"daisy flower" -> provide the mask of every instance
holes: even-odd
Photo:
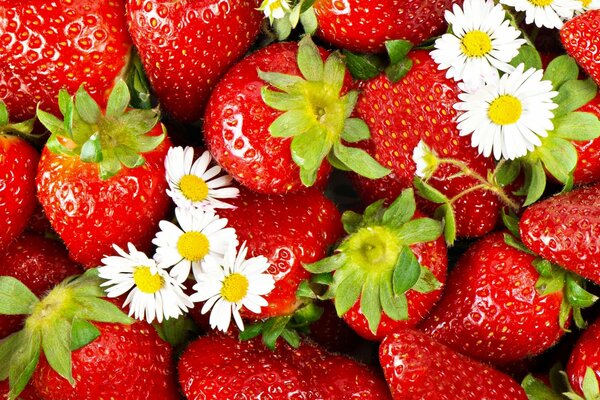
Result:
[[[274,19],[282,19],[287,13],[291,12],[291,8],[289,4],[288,0],[264,0],[258,10],[263,11],[265,15],[270,21],[272,24]]]
[[[234,228],[226,228],[227,219],[221,219],[211,210],[199,210],[195,209],[187,210],[180,208],[176,208],[175,213],[179,226],[164,220],[159,223],[160,230],[152,241],[157,247],[155,258],[159,266],[166,268],[173,266],[169,274],[179,282],[184,282],[189,276],[191,269],[195,275],[199,273],[202,265],[211,259],[215,262],[221,262],[229,245],[237,245],[237,236]]]
[[[517,12],[525,12],[525,23],[530,24],[534,23],[538,28],[545,27],[551,29],[560,29],[563,25],[563,21],[567,20],[573,17],[575,12],[582,8],[582,1],[578,0],[500,0],[500,3],[513,7]]]
[[[196,292],[190,297],[193,302],[205,302],[200,313],[205,314],[212,309],[209,321],[212,329],[217,328],[224,332],[228,330],[232,316],[240,330],[244,331],[244,325],[239,312],[242,306],[254,313],[260,313],[262,307],[268,306],[268,302],[262,296],[266,295],[274,289],[275,285],[274,279],[270,274],[264,273],[269,267],[268,259],[262,256],[246,259],[247,251],[246,243],[243,243],[237,254],[234,246],[230,246],[222,262],[218,263],[213,261],[207,262],[202,272],[196,276],[197,283],[193,288]]]
[[[420,178],[427,179],[431,177],[437,168],[439,164],[439,160],[430,148],[421,140],[418,144],[413,151],[413,160],[416,165],[416,170],[415,174]]]
[[[554,91],[550,81],[542,80],[543,71],[531,68],[524,72],[524,65],[520,64],[513,72],[496,79],[476,90],[470,91],[462,84],[458,84],[464,92],[459,95],[460,102],[454,105],[455,109],[462,111],[457,120],[461,136],[471,135],[472,146],[477,147],[480,153],[487,157],[493,152],[495,158],[514,159],[525,155],[541,144],[540,137],[546,137],[548,132],[554,128],[552,121],[554,116],[552,112],[557,106],[552,100],[558,93]]]
[[[580,7],[576,12],[577,14],[581,14],[587,11],[592,10],[600,9],[600,0],[580,0]]]
[[[109,298],[115,298],[129,292],[123,306],[129,305],[129,316],[133,315],[137,320],[145,320],[151,324],[155,319],[160,323],[164,319],[177,318],[187,312],[193,305],[189,298],[184,292],[184,286],[177,282],[168,274],[166,270],[158,266],[155,261],[136,249],[134,245],[129,242],[128,247],[129,254],[116,245],[112,246],[120,256],[107,256],[102,259],[103,266],[98,268],[99,276],[107,281],[101,284]]]
[[[468,80],[481,83],[498,70],[510,73],[515,68],[508,64],[518,54],[520,46],[527,42],[521,37],[521,32],[510,25],[502,6],[494,4],[493,0],[465,0],[462,10],[456,3],[453,7],[453,12],[446,11],[445,16],[447,22],[452,26],[451,33],[445,34],[435,42],[435,49],[430,53],[440,70],[447,70],[446,77],[461,80]]]
[[[211,158],[210,152],[206,151],[194,162],[194,148],[171,147],[168,152],[165,163],[167,181],[171,189],[166,191],[178,207],[187,208],[210,208],[214,209],[223,208],[235,208],[220,199],[236,198],[239,194],[239,189],[230,186],[232,179],[228,174],[220,176],[222,169],[216,165],[210,168]]]

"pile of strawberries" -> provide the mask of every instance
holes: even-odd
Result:
[[[0,0],[0,399],[22,400],[309,399],[599,399],[600,395],[600,311],[595,304],[600,294],[600,99],[600,3],[581,0],[581,9],[564,14],[570,0],[521,0],[542,13],[558,14],[553,28],[512,0],[314,0]],[[457,50],[483,64],[497,42],[476,8],[498,13],[520,38],[511,57],[493,59],[498,71],[469,74],[444,66],[442,46],[457,34]],[[531,76],[549,87],[531,95],[540,104],[553,97],[549,111],[529,118],[549,118],[544,127],[518,126],[524,138],[510,137],[503,129],[531,112],[509,85],[526,92]],[[483,115],[490,131],[506,133],[488,138],[468,119],[478,108],[469,104],[490,94],[493,81],[505,86]],[[188,163],[184,178],[173,173],[177,154]],[[476,28],[468,33],[460,25],[461,8]]]

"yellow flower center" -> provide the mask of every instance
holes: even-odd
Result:
[[[246,296],[248,291],[249,283],[248,279],[244,275],[237,273],[233,273],[225,278],[223,285],[220,292],[223,298],[227,301],[231,303],[236,303],[242,300]]]
[[[461,47],[462,51],[466,56],[471,57],[481,57],[489,53],[492,49],[492,44],[490,36],[486,33],[478,30],[474,30],[465,34],[461,42]]]
[[[177,248],[180,255],[185,259],[194,262],[202,260],[209,252],[210,243],[207,237],[203,233],[193,231],[184,233],[179,239],[177,243]]]
[[[529,2],[536,6],[541,7],[546,7],[552,4],[554,0],[529,0]]]
[[[164,281],[162,277],[157,273],[153,275],[150,268],[144,266],[140,266],[134,269],[133,276],[135,284],[140,291],[144,293],[153,294],[159,291],[163,287]]]
[[[488,116],[493,123],[500,125],[508,125],[513,124],[518,121],[522,114],[522,104],[520,100],[514,96],[510,95],[501,95],[492,102],[488,110]]]
[[[198,202],[206,199],[208,195],[209,188],[204,180],[194,175],[184,175],[178,184],[182,193],[186,198],[194,202]]]
[[[581,0],[583,7],[587,7],[586,8],[591,4],[591,0]]]

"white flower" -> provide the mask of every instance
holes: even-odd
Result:
[[[169,273],[179,282],[184,282],[189,276],[191,269],[195,275],[198,274],[202,265],[212,259],[213,262],[221,262],[229,245],[237,245],[237,236],[233,228],[226,228],[227,219],[221,219],[211,210],[201,210],[195,209],[187,210],[180,208],[176,208],[175,213],[177,221],[180,227],[168,221],[163,221],[159,223],[160,230],[152,241],[157,247],[155,259],[162,268],[174,266]]]
[[[580,7],[581,8],[576,11],[577,14],[581,14],[587,11],[600,9],[600,0],[580,0]]]
[[[458,127],[461,136],[471,135],[472,146],[477,147],[480,153],[487,157],[493,152],[495,158],[514,159],[525,155],[541,144],[540,137],[546,137],[548,132],[554,128],[552,121],[554,114],[550,111],[558,107],[552,100],[558,93],[554,91],[550,81],[542,80],[543,71],[531,68],[524,72],[524,65],[520,64],[514,71],[499,78],[474,91],[470,91],[462,84],[458,85],[464,92],[458,96],[461,101],[453,107],[464,112],[457,117]]]
[[[264,0],[258,10],[263,11],[265,15],[270,21],[272,23],[274,19],[282,19],[285,15],[291,11],[291,9],[288,0]]]
[[[239,312],[242,306],[254,313],[261,313],[261,307],[268,307],[268,302],[262,297],[272,291],[275,286],[274,278],[269,274],[264,272],[268,269],[269,265],[268,259],[262,256],[246,259],[247,251],[246,243],[243,243],[238,253],[233,245],[229,248],[223,260],[219,263],[211,261],[206,263],[201,273],[196,276],[197,284],[192,288],[196,291],[190,298],[195,302],[205,302],[201,311],[202,315],[206,313],[212,308],[209,321],[212,328],[217,328],[222,331],[228,331],[232,316],[240,330],[244,330],[244,325]]]
[[[184,291],[184,286],[170,277],[166,270],[156,265],[155,261],[147,257],[144,253],[137,250],[133,244],[128,243],[129,254],[116,245],[112,246],[120,256],[108,256],[102,259],[104,266],[98,267],[99,277],[108,281],[101,284],[109,298],[115,298],[129,292],[123,306],[129,305],[129,316],[133,315],[137,319],[152,323],[155,319],[160,323],[164,319],[177,318],[187,312],[194,305]]]
[[[446,77],[461,80],[475,82],[480,85],[492,74],[496,74],[496,70],[511,72],[515,68],[508,64],[518,53],[520,48],[526,41],[520,37],[522,33],[510,25],[502,6],[494,4],[493,0],[465,0],[462,10],[456,3],[453,7],[453,12],[446,11],[445,16],[446,20],[452,27],[452,33],[445,34],[435,42],[435,49],[430,54],[441,70],[447,70]]]
[[[427,179],[431,177],[437,168],[439,162],[436,156],[430,148],[421,140],[418,144],[413,151],[413,160],[416,165],[416,170],[415,174],[420,178]]]
[[[562,28],[564,20],[568,20],[574,16],[575,11],[582,9],[582,2],[579,0],[500,0],[500,3],[513,7],[517,12],[525,12],[525,23],[530,24],[534,23],[538,27],[544,27],[552,29],[558,29]]]
[[[239,189],[229,186],[233,179],[228,175],[219,176],[222,170],[216,165],[210,168],[211,158],[210,152],[206,151],[194,162],[194,148],[171,147],[165,160],[166,175],[170,190],[166,191],[178,207],[187,208],[200,208],[207,209],[230,208],[234,207],[218,199],[236,198],[239,194]]]

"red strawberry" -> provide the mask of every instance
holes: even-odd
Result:
[[[411,400],[429,399],[434,400],[448,400],[452,399],[471,400],[487,399],[492,400],[526,400],[527,396],[518,383],[508,376],[485,365],[470,359],[433,340],[427,335],[417,331],[405,330],[387,336],[381,344],[379,354],[380,362],[383,368],[386,379],[391,389],[394,399]]]
[[[519,250],[505,243],[505,233],[497,232],[489,235],[475,244],[461,257],[449,276],[444,295],[420,328],[438,342],[443,343],[461,353],[479,360],[496,364],[504,364],[542,353],[557,342],[568,325],[569,314],[572,307],[563,293],[565,286],[574,284],[573,277],[565,275],[564,270],[545,263],[548,272],[541,276],[536,267],[543,261],[534,255]]]
[[[34,388],[29,384],[24,391],[20,394],[17,400],[40,400],[40,398],[37,394]],[[9,385],[7,380],[3,381],[0,381],[0,399],[4,400],[8,398],[9,389]]]
[[[356,142],[369,137],[369,132],[363,122],[350,117],[358,92],[349,92],[351,82],[339,55],[335,53],[327,57],[327,52],[316,47],[308,37],[299,43],[277,43],[257,51],[232,68],[223,78],[212,93],[206,112],[204,124],[205,139],[216,160],[236,179],[244,185],[258,192],[280,194],[297,191],[306,186],[323,183],[330,170],[329,162],[357,171],[372,178],[384,176],[388,172],[365,153],[342,145],[341,138]]]
[[[588,396],[588,389],[590,383],[595,382],[596,388],[598,387],[598,380],[600,377],[600,321],[596,321],[587,329],[579,339],[574,347],[568,362],[566,370],[573,391],[580,395],[586,394],[586,399],[596,398],[600,393],[592,393],[596,396]]]
[[[578,158],[577,165],[573,173],[574,183],[577,184],[585,184],[600,181],[600,162],[597,157],[600,145],[600,139],[595,139],[584,141],[572,141],[572,144],[576,147]],[[593,100],[577,110],[578,111],[591,113],[600,119],[600,95],[597,95]]]
[[[30,0],[15,2],[11,0],[0,0],[0,30],[3,34],[0,41],[0,96],[17,121],[33,117],[38,104],[45,110],[58,116],[59,108],[55,97],[60,88],[73,93],[83,84],[95,100],[104,105],[115,81],[123,75],[129,59],[131,41],[127,32],[124,1],[68,0]]]
[[[485,181],[489,172],[495,168],[492,159],[479,156],[477,150],[471,146],[469,138],[459,136],[456,123],[456,112],[453,107],[458,100],[459,89],[456,82],[445,77],[445,72],[441,71],[426,51],[412,51],[408,56],[413,64],[411,70],[395,84],[384,74],[365,82],[357,105],[356,114],[368,124],[373,136],[362,145],[378,162],[394,171],[389,176],[378,181],[372,181],[353,175],[360,196],[368,203],[383,198],[390,202],[397,197],[402,189],[412,186],[416,170],[412,152],[421,140],[441,159],[452,159],[463,164]],[[461,196],[464,191],[482,183],[479,179],[464,174],[456,176],[461,171],[459,167],[443,162],[427,182],[451,200],[456,218],[457,235],[461,237],[472,237],[481,236],[493,229],[499,216],[499,201],[497,196],[489,190],[480,189]],[[425,211],[432,211],[437,205],[427,202],[422,202]]]
[[[35,295],[40,296],[67,277],[80,273],[81,268],[68,258],[68,253],[60,242],[48,239],[37,235],[26,233],[8,247],[0,256],[0,276],[11,276],[19,280],[29,288]],[[21,328],[24,316],[18,315],[0,315],[0,339],[5,337]]]
[[[303,268],[303,264],[310,263],[325,257],[329,249],[341,236],[340,216],[334,204],[316,189],[310,189],[301,193],[284,196],[269,196],[254,193],[242,187],[239,197],[229,202],[238,208],[219,210],[220,216],[228,219],[228,226],[235,229],[240,243],[246,242],[249,250],[248,257],[263,256],[267,257],[271,264],[267,272],[275,278],[276,288],[265,297],[269,304],[259,315],[248,313],[244,316],[255,319],[291,314],[300,304],[296,296],[298,285],[309,277],[309,273]]]
[[[520,221],[520,233],[523,243],[535,253],[546,259],[597,283],[600,283],[600,270],[598,266],[600,262],[600,248],[597,244],[597,240],[600,230],[600,184],[590,187],[581,188],[565,194],[560,194],[535,204],[526,209]]]
[[[127,0],[128,10],[127,17],[132,38],[140,54],[143,65],[151,84],[161,103],[175,119],[191,123],[201,118],[203,109],[211,90],[225,71],[246,52],[257,37],[262,19],[257,0],[204,0],[200,1],[188,0],[174,2],[162,0]]]
[[[419,0],[406,1],[394,0],[348,0],[344,1],[334,0],[317,0],[314,6],[319,26],[318,34],[323,38],[336,46],[358,52],[380,52],[384,50],[386,41],[400,39],[408,40],[416,45],[427,39],[442,33],[446,25],[443,16],[445,10],[449,9],[454,2],[453,0],[438,0],[434,2],[426,2]]]
[[[39,119],[53,134],[43,151],[39,166],[37,180],[39,199],[53,228],[64,241],[73,259],[87,267],[98,266],[102,257],[113,252],[113,243],[124,249],[129,241],[142,251],[149,249],[159,221],[169,212],[170,202],[167,196],[164,161],[169,144],[153,110],[132,110],[125,112],[129,99],[129,93],[124,83],[120,80],[111,96],[105,116],[85,91],[79,90],[74,102],[62,91],[61,96],[66,108],[77,114],[71,127],[72,135],[63,127],[63,122],[42,111],[38,111]]]
[[[600,29],[600,10],[591,10],[575,17],[566,23],[560,31],[560,36],[562,43],[568,54],[572,56],[578,63],[592,78],[598,84],[600,84],[600,58],[597,50],[600,45],[600,37],[596,34]]]
[[[346,352],[350,351],[356,347],[361,340],[358,336],[343,320],[339,318],[332,302],[319,302],[318,306],[322,308],[323,312],[319,319],[310,325],[310,338],[328,350],[334,352]]]

